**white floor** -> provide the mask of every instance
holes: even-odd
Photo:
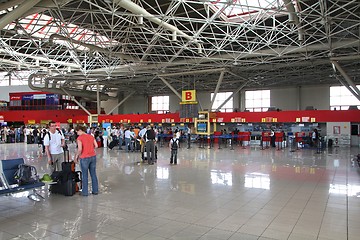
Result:
[[[118,150],[98,149],[98,163],[97,170],[100,186],[100,193],[96,196],[83,197],[78,194],[71,197],[49,194],[45,188],[40,192],[46,196],[44,201],[34,202],[26,197],[26,193],[0,197],[0,239],[155,239],[206,239],[210,240],[285,239],[298,240],[327,239],[337,240],[348,239],[360,239],[360,174],[359,167],[353,167],[350,160],[354,154],[360,153],[358,148],[337,147],[319,154],[313,149],[304,149],[293,152],[288,150],[265,149],[236,146],[234,150],[223,148],[203,149],[194,144],[191,149],[179,148],[179,165],[169,165],[170,150],[159,146],[158,161],[155,165],[139,165],[140,153],[128,153]],[[22,157],[29,163],[35,165],[41,175],[49,171],[45,159],[37,145],[29,145],[22,143],[0,145],[0,159],[8,159]],[[71,144],[71,152],[73,156],[75,146]]]

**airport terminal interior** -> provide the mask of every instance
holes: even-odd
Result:
[[[158,160],[153,166],[141,162],[140,153],[108,148],[96,148],[99,194],[82,197],[78,191],[73,197],[50,193],[48,183],[38,191],[42,198],[28,199],[29,191],[0,196],[0,239],[62,239],[217,240],[360,240],[360,167],[356,159],[359,153],[360,59],[360,0],[88,0],[0,0],[0,122],[25,126],[44,126],[51,120],[63,125],[115,123],[120,124],[189,124],[199,127],[192,118],[200,118],[200,111],[217,114],[204,129],[213,124],[236,124],[253,127],[241,131],[253,131],[258,124],[265,124],[268,132],[273,126],[296,125],[300,133],[305,124],[307,133],[321,126],[322,135],[340,140],[330,147],[327,141],[319,148],[297,144],[280,147],[265,147],[258,144],[241,144],[234,142],[223,145],[193,142],[189,149],[184,141],[178,151],[178,165],[170,164],[170,151],[166,143],[158,146]],[[0,145],[0,160],[22,158],[37,169],[39,176],[51,173],[46,158],[37,144],[11,141]],[[167,108],[153,108],[152,98],[166,98]],[[182,93],[187,91],[198,98],[184,103]],[[76,143],[69,143],[70,158],[74,157]],[[247,100],[246,92],[255,97]]]
[[[127,152],[123,150],[103,148],[97,149],[97,171],[100,188],[99,194],[82,197],[79,193],[70,197],[49,193],[46,187],[39,192],[46,198],[37,202],[27,198],[27,192],[0,197],[0,239],[165,239],[244,240],[248,239],[275,240],[285,239],[298,240],[320,239],[325,240],[358,239],[360,233],[359,202],[360,196],[359,165],[351,160],[360,150],[356,147],[334,147],[324,149],[321,153],[317,153],[316,148],[305,148],[292,151],[288,148],[265,148],[261,150],[260,146],[220,146],[216,144],[211,148],[206,144],[202,149],[194,142],[188,150],[186,143],[182,143],[178,152],[178,165],[169,165],[170,151],[167,146],[159,147],[157,164],[153,165],[142,164],[140,152]],[[1,159],[23,157],[36,167],[40,175],[50,171],[41,149],[35,144],[16,143],[0,145]],[[74,156],[75,144],[70,144],[70,158]]]

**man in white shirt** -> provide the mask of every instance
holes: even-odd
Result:
[[[60,131],[56,129],[56,125],[55,122],[50,122],[49,125],[49,132],[44,136],[44,140],[45,151],[48,159],[48,163],[52,168],[52,172],[57,171],[61,171],[61,164],[64,160],[64,153],[63,148],[65,145],[65,140],[64,136]]]
[[[25,140],[24,138],[24,143],[29,143],[27,144],[31,143],[31,131],[29,126],[24,129]]]
[[[131,141],[133,140],[135,136],[133,131],[130,131],[133,129],[127,129],[125,132],[125,145],[126,149],[125,149],[128,153],[129,151],[129,147],[130,145],[130,149],[133,153],[134,150],[134,146]]]

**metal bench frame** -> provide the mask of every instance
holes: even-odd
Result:
[[[24,158],[18,158],[14,159],[2,160],[0,162],[0,195],[10,195],[14,193],[24,192],[27,191],[31,191],[28,196],[29,199],[36,201],[41,201],[39,200],[45,198],[38,193],[37,194],[37,189],[45,186],[45,183],[39,181],[35,183],[23,185],[18,185],[18,184],[15,178],[15,173],[18,169],[19,164],[24,164]]]

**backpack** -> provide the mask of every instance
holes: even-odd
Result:
[[[49,142],[51,139],[51,135],[49,131],[47,131],[47,135],[49,136]],[[57,134],[63,135],[61,131],[58,129],[55,130],[59,133]]]
[[[150,129],[146,131],[145,135],[146,139],[150,140],[154,140],[155,138],[155,134],[154,130]]]
[[[30,184],[34,183],[39,182],[39,177],[38,177],[36,168],[34,166],[23,164],[19,164],[18,169],[15,173],[15,175],[14,177],[17,181],[19,185],[23,185]]]
[[[171,139],[171,144],[172,142],[171,147],[172,150],[177,150],[178,148],[178,139],[173,140],[175,139]]]

